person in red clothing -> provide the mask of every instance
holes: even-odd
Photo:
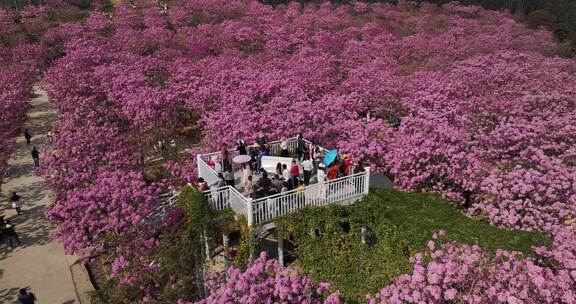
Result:
[[[343,156],[343,160],[340,169],[344,176],[350,175],[350,170],[351,162],[349,157],[348,154],[344,154]]]
[[[299,177],[300,171],[298,166],[295,160],[294,161],[293,159],[292,164],[290,171],[292,182],[292,188],[294,188],[298,187],[299,183]]]
[[[340,167],[339,162],[336,161],[328,168],[327,173],[328,180],[333,180],[337,178],[338,178],[339,169]]]

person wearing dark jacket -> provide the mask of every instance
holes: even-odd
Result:
[[[39,157],[40,153],[39,152],[36,148],[37,147],[33,147],[32,152],[31,150],[32,159],[33,157],[35,167],[39,167]]]
[[[303,136],[302,134],[298,134],[297,139],[297,153],[298,161],[301,161],[304,156],[305,154],[306,156],[306,143],[303,138]]]
[[[20,304],[33,304],[36,302],[36,298],[34,294],[30,292],[26,291],[26,289],[25,288],[21,288],[19,292],[18,300]]]
[[[21,213],[21,200],[20,202],[21,197],[15,192],[13,192],[11,197],[10,200],[12,204],[12,208],[14,208],[19,216]]]
[[[237,141],[237,150],[239,155],[247,155],[247,151],[245,142],[243,140],[239,139]]]
[[[30,145],[32,136],[30,135],[32,134],[30,134],[28,129],[25,129],[24,134],[24,136],[26,140],[28,145]]]
[[[8,237],[9,245],[12,249],[14,246],[14,241],[15,241],[19,244],[21,244],[20,240],[18,236],[18,235],[14,229],[14,226],[7,221],[6,221],[4,225],[1,230],[3,235],[7,236]]]
[[[262,172],[262,177],[258,180],[257,184],[256,197],[259,198],[267,196],[269,194],[270,190],[273,185],[271,180],[269,179],[266,171]]]

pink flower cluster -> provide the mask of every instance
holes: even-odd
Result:
[[[120,235],[133,231],[158,203],[158,197],[163,185],[146,181],[142,147],[150,145],[139,131],[153,123],[141,117],[116,106],[111,100],[131,99],[137,94],[147,94],[136,90],[122,90],[131,85],[138,86],[147,81],[145,76],[138,78],[122,78],[114,83],[112,71],[120,72],[123,68],[117,65],[108,71],[104,66],[97,68],[98,64],[112,64],[116,55],[98,47],[96,43],[79,39],[83,32],[77,32],[73,35],[55,31],[53,39],[70,48],[66,57],[56,61],[54,66],[45,74],[48,82],[47,88],[53,104],[58,108],[60,117],[54,128],[54,151],[45,155],[42,171],[56,195],[55,205],[47,213],[48,217],[59,225],[57,234],[69,252],[75,252],[88,247],[94,248],[101,245],[107,234]]]
[[[437,235],[428,244],[429,251],[416,254],[412,259],[414,267],[413,273],[401,275],[395,279],[394,283],[385,287],[374,296],[367,295],[368,304],[383,303],[443,303],[447,302],[470,303],[576,303],[576,270],[560,269],[543,265],[541,260],[523,256],[517,252],[508,252],[500,249],[493,255],[484,252],[477,245],[464,245],[453,243],[445,244],[436,249]]]
[[[17,34],[21,28],[20,24],[15,23],[13,13],[6,10],[0,9],[0,182],[6,173],[7,166],[7,162],[14,147],[14,138],[20,130],[20,128],[26,117],[26,113],[28,109],[31,90],[37,68],[42,64],[41,59],[43,54],[43,50],[38,44],[30,44],[23,41],[16,41],[10,40],[11,36]],[[3,42],[17,43],[9,47],[5,46]]]
[[[338,292],[325,295],[331,284],[325,283],[313,284],[311,279],[300,275],[294,270],[285,268],[279,264],[277,260],[269,260],[264,252],[255,260],[250,262],[245,271],[232,267],[228,270],[228,276],[225,280],[224,275],[217,275],[207,280],[207,286],[209,290],[209,297],[196,303],[201,304],[238,303],[244,304],[273,303],[286,304],[290,303],[325,304],[337,304],[341,303]],[[323,301],[322,296],[326,296]]]

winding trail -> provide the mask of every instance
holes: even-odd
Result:
[[[43,152],[51,148],[46,137],[49,128],[57,118],[57,113],[49,102],[47,94],[36,86],[34,91],[35,96],[31,101],[31,107],[28,113],[28,119],[23,128],[28,128],[32,135],[32,143],[28,146],[22,134],[16,138],[17,146],[9,161],[8,175],[4,181],[0,198],[0,213],[14,225],[22,243],[11,250],[6,241],[0,244],[0,303],[17,303],[18,290],[24,287],[28,288],[36,295],[39,303],[56,304],[84,304],[90,302],[86,292],[93,289],[84,267],[77,261],[77,257],[66,255],[63,246],[51,237],[51,231],[55,228],[44,216],[45,209],[53,202],[51,190],[43,183],[43,178],[36,176],[30,152],[34,145],[41,152],[40,159],[41,165]],[[9,202],[9,196],[15,190],[23,199],[22,215],[17,215]]]

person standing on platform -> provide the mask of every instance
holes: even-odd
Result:
[[[297,137],[297,153],[298,161],[301,161],[306,153],[306,143],[303,138],[303,136],[300,132]]]
[[[304,183],[307,187],[310,183],[310,178],[311,178],[314,167],[313,163],[312,162],[308,156],[305,156],[305,160],[302,163],[304,179]]]
[[[344,176],[350,175],[350,170],[351,162],[348,154],[344,154],[343,156],[343,160],[340,168],[341,172]]]
[[[323,156],[319,147],[320,146],[316,146],[314,149],[313,157],[314,163],[314,174],[315,176],[318,172],[318,169],[319,165],[322,161]]]
[[[250,184],[249,177],[253,176],[252,175],[252,171],[249,165],[245,163],[245,164],[242,165],[243,176],[242,179],[242,184],[245,190],[246,193],[247,191],[248,193]]]
[[[199,192],[203,192],[209,190],[209,187],[206,181],[201,177],[199,177],[198,180],[196,187],[196,188]]]
[[[237,150],[239,155],[247,155],[246,145],[244,141],[240,139],[238,139],[237,142]]]
[[[235,181],[234,171],[231,165],[230,164],[224,173],[225,173],[226,184],[230,186],[234,187]]]
[[[334,162],[333,164],[328,167],[327,174],[328,180],[333,180],[338,178],[340,165],[339,164],[338,162]]]
[[[231,165],[229,157],[229,152],[226,144],[222,144],[221,149],[221,154],[222,166],[223,170],[225,170]]]
[[[292,190],[292,181],[290,173],[290,169],[289,171],[286,164],[283,164],[282,167],[283,168],[282,175],[283,180],[288,190]]]
[[[292,187],[293,189],[299,186],[299,177],[300,171],[298,166],[295,160],[293,160],[292,163],[291,170],[290,168],[290,173],[292,181]]]
[[[281,157],[289,157],[288,142],[289,141],[285,138],[283,138],[283,139],[280,146],[281,148]]]
[[[324,170],[324,167],[325,169],[323,162],[318,165],[317,177],[317,181],[319,185],[319,193],[320,191],[319,198],[320,200],[324,200],[326,197],[326,184],[325,186],[326,178],[326,174]]]

